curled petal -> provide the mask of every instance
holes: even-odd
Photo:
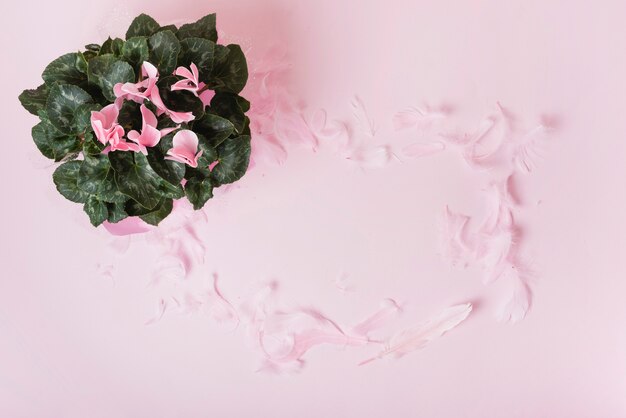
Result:
[[[144,105],[142,104],[140,108],[140,109],[142,116],[144,128],[147,125],[156,128],[157,126],[157,119],[153,112]]]
[[[114,135],[120,135],[120,128],[123,136],[123,129],[117,123],[117,118],[119,114],[119,110],[115,103],[109,105],[98,111],[92,111],[90,121],[95,134],[98,141],[104,144],[108,143]]]
[[[163,137],[176,130],[180,128],[180,125],[175,126],[177,127],[167,128],[161,129],[160,132],[161,137]]]
[[[195,168],[198,164],[198,158],[202,155],[202,151],[198,151],[198,145],[199,141],[197,136],[193,131],[187,130],[181,130],[173,136],[173,146],[167,153],[166,159],[181,162]]]
[[[179,76],[192,80],[194,79],[194,74],[192,74],[192,72],[186,68],[182,66],[180,67],[178,67],[175,72],[175,75]]]
[[[147,61],[144,61],[142,65],[142,74],[144,77],[153,78],[157,78],[158,76],[158,70],[154,65]]]
[[[191,70],[181,66],[176,69],[175,75],[185,78],[182,80],[180,80],[170,87],[172,91],[182,90],[186,90],[191,92],[198,97],[198,90],[200,89],[199,74],[197,66],[193,63],[191,63],[190,68]]]

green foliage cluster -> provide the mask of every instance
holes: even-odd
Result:
[[[124,39],[107,39],[103,44],[87,44],[84,50],[63,55],[50,63],[42,73],[44,83],[35,89],[25,91],[18,97],[24,108],[40,118],[39,123],[32,128],[32,137],[37,147],[44,156],[61,163],[53,174],[53,180],[59,192],[70,201],[82,204],[92,224],[96,226],[105,221],[115,223],[129,216],[137,216],[154,226],[170,214],[174,200],[185,197],[199,210],[213,195],[213,189],[241,178],[247,170],[250,156],[249,102],[239,95],[246,84],[248,76],[246,59],[239,45],[221,45],[217,43],[216,16],[212,14],[178,28],[174,25],[162,26],[149,16],[142,14],[133,20]],[[174,111],[193,112],[195,119],[181,127],[197,134],[202,155],[196,168],[164,158],[172,143],[173,132],[163,137],[157,146],[148,148],[148,153],[115,151],[103,154],[104,146],[96,139],[90,123],[91,112],[99,110],[116,100],[112,89],[117,83],[138,82],[143,61],[148,61],[158,68],[160,76],[157,86],[166,106]],[[171,74],[179,66],[187,67],[194,62],[199,70],[199,80],[215,93],[210,105],[205,107],[200,99],[188,91],[171,91],[169,87],[180,78]],[[142,119],[138,104],[127,100],[121,108],[118,120],[126,132],[141,129]],[[172,126],[172,121],[164,115],[159,118],[159,129]]]

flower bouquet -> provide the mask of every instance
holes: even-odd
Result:
[[[185,197],[199,210],[213,195],[213,188],[239,180],[247,171],[250,155],[249,102],[239,95],[246,84],[248,76],[246,59],[239,45],[217,45],[216,16],[212,14],[178,28],[174,25],[162,26],[149,16],[141,14],[132,21],[124,40],[108,38],[103,44],[87,44],[84,50],[63,55],[50,63],[42,73],[44,83],[35,89],[25,91],[18,97],[24,108],[41,119],[31,132],[36,146],[45,157],[61,162],[52,177],[59,193],[71,201],[82,204],[92,224],[97,226],[104,222],[114,223],[135,215],[155,226],[172,212],[173,200]]]

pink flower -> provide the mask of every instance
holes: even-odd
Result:
[[[91,111],[91,125],[98,140],[103,144],[108,144],[112,139],[124,137],[124,129],[116,122],[119,114],[119,108],[114,104],[110,104],[98,111]]]
[[[127,142],[125,138],[124,139],[121,135],[117,135],[109,141],[110,146],[109,151],[131,151],[138,152],[142,150],[139,145],[131,142]],[[122,134],[123,134],[123,129],[121,130]]]
[[[194,168],[198,167],[198,159],[202,154],[202,150],[198,151],[198,145],[199,141],[197,136],[193,131],[187,130],[181,130],[174,135],[173,140],[173,146],[167,153],[166,159],[184,163]]]
[[[192,62],[190,66],[191,71],[186,68],[181,66],[176,69],[175,75],[185,78],[177,82],[170,87],[172,91],[182,90],[186,90],[191,92],[198,97],[198,90],[202,88],[205,84],[199,82],[199,74],[197,66]]]
[[[168,109],[163,102],[160,96],[159,89],[154,87],[151,92],[150,99],[160,112],[159,114],[164,113],[171,118],[172,121],[177,124],[185,122],[189,122],[195,118],[192,112],[178,112]]]
[[[203,92],[199,94],[199,97],[205,107],[210,105],[211,100],[212,100],[216,93],[212,90],[204,90]]]
[[[138,103],[143,103],[144,100],[149,98],[153,90],[154,90],[159,77],[157,68],[145,60],[142,65],[142,80],[136,83],[117,83],[114,87],[114,93],[118,100],[122,101],[126,99],[132,100]]]
[[[158,144],[161,138],[171,132],[179,128],[179,126],[172,128],[167,128],[160,130],[157,129],[157,118],[143,103],[140,107],[140,109],[142,116],[142,123],[141,134],[135,130],[128,131],[127,138],[137,143],[141,152],[145,154],[147,153],[146,147],[152,147]]]
[[[117,98],[115,103],[119,108],[124,100],[132,100],[138,103],[142,103],[146,99],[151,100],[157,108],[160,114],[165,113],[176,123],[188,122],[194,119],[192,112],[176,112],[167,108],[163,102],[156,84],[159,78],[158,70],[155,66],[145,60],[142,65],[142,80],[136,83],[119,83],[114,86],[114,92]],[[190,75],[193,80],[194,74],[181,67],[186,71],[185,75]]]

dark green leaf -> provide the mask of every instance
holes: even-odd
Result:
[[[35,125],[32,130],[32,136],[36,145],[43,155],[56,161],[60,161],[68,158],[81,150],[81,140],[76,136],[72,135],[68,136],[62,133],[53,126],[50,122],[46,112],[42,110],[39,114],[41,120],[39,124]]]
[[[110,104],[111,102],[109,99],[105,98],[101,89],[98,85],[91,83],[85,83],[80,86],[93,98],[94,102],[99,104],[103,107]]]
[[[205,16],[194,23],[182,25],[177,34],[180,40],[192,37],[203,38],[217,43],[216,16],[214,13],[209,15]]]
[[[86,132],[83,143],[83,151],[84,155],[88,156],[93,155],[97,155],[101,154],[106,145],[97,140],[92,132]]]
[[[245,86],[247,82],[248,76],[247,62],[244,54],[239,45],[232,44],[227,46],[228,54],[225,54],[222,48],[220,54],[216,56],[209,87],[217,91],[225,91],[233,93],[239,93]]]
[[[40,110],[44,110],[49,92],[48,86],[45,83],[34,89],[25,90],[19,95],[19,100],[22,106],[28,111],[32,114],[37,115]]]
[[[77,86],[67,84],[63,85],[56,85],[52,87],[46,105],[46,113],[53,126],[63,133],[68,134],[74,134],[80,131],[75,123],[75,111],[82,105],[88,103],[92,103],[92,97],[85,91]]]
[[[244,123],[244,126],[241,132],[242,135],[246,135],[251,136],[250,123],[250,118],[246,116]]]
[[[156,33],[149,38],[150,53],[149,57],[149,61],[158,68],[160,74],[165,76],[173,73],[177,65],[177,58],[181,48],[180,43],[172,31],[162,31]]]
[[[81,203],[85,203],[89,195],[77,187],[77,178],[82,162],[80,161],[70,161],[62,164],[57,168],[53,174],[53,181],[59,193],[72,202]]]
[[[160,26],[154,19],[146,14],[139,14],[132,22],[127,31],[125,36],[127,40],[133,37],[140,36],[144,36],[148,37],[154,34],[159,30]]]
[[[88,67],[87,59],[85,56],[82,52],[78,52],[78,56],[76,60],[76,67],[79,71],[85,75],[85,80],[87,75]]]
[[[85,59],[78,53],[68,53],[52,61],[44,70],[41,77],[48,83],[53,83],[55,82],[67,84],[79,84],[86,80],[86,74],[79,69],[82,63],[80,61]]]
[[[90,221],[93,226],[98,226],[106,220],[108,216],[108,212],[107,205],[103,202],[99,200],[96,196],[89,196],[84,206],[84,210],[89,217]]]
[[[167,181],[163,179],[159,179],[158,188],[158,192],[163,196],[167,198],[178,199],[184,197],[184,190],[182,185],[174,185]]]
[[[101,46],[98,44],[87,44],[86,46],[85,44],[85,49],[89,51],[97,52],[100,50]]]
[[[106,202],[117,203],[124,202],[128,200],[128,196],[122,193],[118,188],[117,184],[115,180],[115,174],[114,170],[109,170],[108,174],[101,186],[98,195],[100,199]]]
[[[193,168],[189,166],[186,167],[185,178],[186,179],[188,180],[195,177],[200,178],[207,178],[211,177],[211,172],[209,168],[199,165],[198,167],[194,168]],[[213,183],[216,187],[220,185],[215,182]]]
[[[241,178],[247,171],[251,149],[250,144],[250,137],[242,135],[238,137],[225,140],[217,149],[219,163],[212,169],[212,176],[221,184],[226,184],[231,183]]]
[[[153,211],[144,215],[140,215],[140,218],[147,223],[153,225],[157,225],[170,214],[173,208],[173,203],[172,199],[164,199],[162,203]]]
[[[216,63],[220,63],[225,62],[230,51],[225,45],[216,44],[215,49],[215,57],[214,59]]]
[[[154,171],[162,178],[174,185],[179,185],[184,177],[185,171],[185,164],[174,161],[164,159],[164,154],[159,147],[148,148],[147,160]]]
[[[229,120],[207,112],[203,117],[193,122],[193,131],[202,135],[208,140],[211,145],[215,147],[219,145],[234,132],[234,125]]]
[[[99,56],[110,54],[117,56],[120,56],[124,43],[123,39],[118,38],[112,39],[109,37],[103,44],[98,54]]]
[[[124,209],[124,202],[119,203],[107,203],[108,215],[107,221],[111,223],[116,223],[128,217],[128,215]]]
[[[51,147],[55,156],[54,159],[56,162],[64,160],[71,159],[75,158],[76,154],[81,150],[81,142],[79,138],[74,136],[55,138],[50,144]]]
[[[98,52],[92,51],[84,51],[82,54],[86,61],[88,61],[94,57],[98,55]]]
[[[185,193],[188,199],[192,204],[195,210],[201,209],[208,200],[213,197],[213,186],[209,178],[191,177],[185,185]]]
[[[161,154],[165,155],[170,148],[172,148],[173,144],[173,137],[176,132],[176,131],[173,132],[168,134],[163,137],[162,137],[157,146],[160,150]],[[158,129],[164,129],[160,126],[160,123],[159,122]]]
[[[162,197],[154,208],[146,208],[133,199],[130,199],[125,202],[124,211],[130,216],[138,216],[145,215],[153,211],[158,210],[159,206],[160,206],[164,199]]]
[[[215,47],[215,43],[206,39],[193,37],[191,38],[187,38],[181,41],[181,52],[179,58],[178,65],[190,68],[190,64],[193,63],[199,68],[199,78],[201,81],[208,82],[213,68],[214,55]]]
[[[54,128],[46,118],[33,127],[31,132],[34,141],[37,147],[43,155],[56,161],[60,161],[67,156],[80,150],[81,146],[80,138],[73,136],[66,136]]]
[[[78,107],[75,112],[74,119],[74,124],[77,133],[84,133],[86,130],[91,128],[91,112],[100,110],[103,107],[98,104],[91,103],[87,103]]]
[[[114,85],[118,83],[135,82],[135,74],[133,69],[128,63],[118,60],[113,54],[106,54],[91,59],[88,64],[88,72],[89,82],[96,84],[101,88],[104,95],[111,102],[115,100],[115,96],[113,90]]]
[[[250,109],[250,102],[246,99],[240,96],[237,96],[236,98],[237,102],[242,110],[244,111],[242,112],[248,112]]]
[[[77,183],[78,187],[87,193],[95,195],[108,187],[106,181],[110,170],[112,170],[111,165],[107,156],[102,154],[91,156],[86,156],[77,176]]]
[[[51,142],[55,139],[58,132],[46,121],[42,121],[31,128],[31,134],[34,142],[39,150],[45,157],[56,160],[56,155],[51,144]]]
[[[162,119],[158,120],[157,127],[160,130],[167,128],[178,128],[180,124],[174,123],[171,119],[166,117],[167,118],[160,118]],[[163,138],[170,137],[170,138],[174,136],[175,131],[174,131],[162,138],[161,141],[163,141]],[[165,149],[169,149],[169,146],[168,148]]]
[[[146,37],[134,37],[127,40],[122,49],[122,56],[126,61],[130,63],[137,72],[138,73],[141,66],[143,62],[149,60],[149,52],[148,45]]]
[[[235,94],[223,92],[217,92],[211,101],[210,106],[210,110],[211,112],[229,120],[233,125],[235,129],[238,133],[241,133],[245,127],[246,123],[245,111],[242,107],[242,103],[244,107],[247,102],[241,101],[239,96]]]
[[[202,134],[198,134],[199,142],[198,148],[202,151],[202,155],[198,158],[198,169],[208,169],[210,164],[217,160],[218,156],[216,149]]]
[[[133,199],[147,209],[154,209],[161,199],[162,194],[159,189],[162,181],[160,178],[149,165],[145,156],[140,153],[133,153],[129,152],[115,151],[108,154],[109,159],[115,172],[115,181],[120,191]]]
[[[178,29],[176,25],[171,24],[171,25],[162,26],[158,31],[164,31],[168,30],[175,34],[178,32]]]

